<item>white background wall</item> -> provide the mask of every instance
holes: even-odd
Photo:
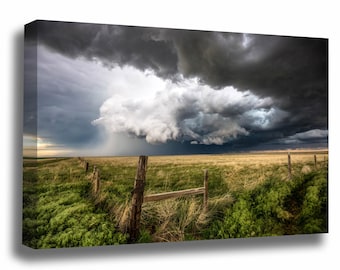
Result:
[[[337,165],[339,149],[338,137],[337,100],[339,96],[339,80],[340,72],[339,63],[340,37],[337,1],[292,0],[276,1],[267,0],[207,1],[162,0],[144,1],[85,0],[77,1],[64,0],[52,1],[24,1],[13,0],[0,2],[0,84],[2,121],[5,127],[1,129],[1,154],[0,201],[1,208],[0,265],[1,269],[120,269],[128,269],[135,267],[142,269],[180,269],[184,268],[215,269],[339,269],[339,248],[340,244],[339,203],[340,192]],[[293,236],[274,238],[192,242],[177,244],[161,244],[35,251],[20,246],[21,218],[20,214],[21,200],[21,165],[22,99],[23,71],[22,67],[23,29],[24,24],[36,19],[56,20],[178,28],[287,35],[329,38],[330,98],[330,133],[329,138],[330,160],[330,218],[329,235]]]

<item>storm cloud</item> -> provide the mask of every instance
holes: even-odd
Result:
[[[71,97],[87,90],[88,95],[83,98],[88,104],[86,113],[76,115],[68,121],[68,126],[74,129],[69,138],[79,139],[80,130],[86,130],[81,141],[91,140],[97,127],[104,127],[106,131],[113,133],[125,133],[153,144],[168,143],[172,141],[189,143],[193,146],[198,145],[252,145],[275,141],[283,143],[289,141],[294,142],[302,141],[301,136],[321,130],[328,131],[328,39],[312,38],[174,29],[96,24],[37,21],[37,36],[38,46],[46,55],[66,58],[63,65],[60,61],[60,69],[69,70],[72,75],[75,67],[78,72],[74,77],[60,78],[60,83],[51,86],[52,78],[48,78],[46,74],[54,75],[50,68],[44,68],[40,82],[44,102],[51,102],[56,89],[61,92],[61,86],[65,87],[63,95]],[[80,62],[98,66],[92,73],[78,66]],[[44,115],[53,117],[57,109],[51,105],[45,108]],[[57,127],[60,132],[64,124],[60,123],[56,125],[49,125],[46,131]],[[27,47],[36,37],[27,33],[26,38]],[[106,76],[99,76],[98,70],[107,70]],[[125,79],[119,79],[117,75],[119,70]],[[86,73],[87,78],[74,83]],[[80,102],[73,107],[83,108]],[[43,58],[41,58],[41,67],[45,67]],[[41,127],[48,126],[47,119]],[[82,124],[76,124],[80,116]]]
[[[297,133],[295,134],[279,140],[280,143],[289,144],[301,144],[308,143],[312,142],[325,143],[328,141],[328,130],[313,129],[308,131],[304,132]]]
[[[280,100],[281,107],[298,111],[297,107],[302,101],[309,110],[311,105],[325,116],[327,109],[328,43],[327,39],[232,33],[168,29],[140,27],[51,22],[39,24],[39,41],[54,50],[71,57],[84,57],[92,61],[98,61],[109,67],[129,65],[144,71],[149,69],[154,71],[158,76],[175,80],[180,75],[186,78],[197,77],[203,82],[215,88],[222,88],[226,86],[233,86],[242,91],[251,89],[257,94],[265,96],[269,95]]]
[[[96,125],[103,125],[108,130],[115,133],[126,133],[140,137],[144,137],[148,143],[165,143],[172,140],[177,141],[189,141],[193,144],[215,144],[220,145],[250,133],[246,129],[259,130],[271,129],[286,117],[286,113],[275,107],[271,98],[260,98],[248,91],[241,92],[232,87],[226,87],[217,91],[206,85],[200,85],[194,80],[186,80],[181,83],[165,83],[163,87],[151,97],[135,99],[127,98],[116,94],[104,102],[100,109],[101,117],[92,122]]]

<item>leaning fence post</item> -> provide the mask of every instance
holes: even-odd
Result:
[[[205,169],[204,172],[204,201],[203,199],[204,207],[204,211],[207,211],[208,207],[207,209],[208,203],[208,170]]]
[[[89,167],[89,162],[85,162],[85,171],[87,174]]]
[[[130,221],[129,233],[130,235],[130,242],[135,242],[137,239],[139,235],[139,230],[141,215],[141,211],[143,202],[144,190],[146,175],[146,170],[148,157],[146,156],[140,156],[139,158],[134,185],[134,188],[132,192],[131,212]]]
[[[291,161],[290,152],[288,152],[288,178],[291,179],[292,178],[291,169]]]

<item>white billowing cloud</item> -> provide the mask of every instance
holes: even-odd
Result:
[[[144,137],[147,142],[152,144],[163,143],[170,141],[188,141],[194,144],[215,144],[220,145],[241,136],[249,135],[247,126],[259,129],[266,129],[282,111],[274,109],[271,97],[261,98],[248,91],[242,92],[230,86],[217,90],[207,85],[200,84],[197,79],[182,79],[181,82],[174,83],[169,81],[155,84],[158,88],[153,90],[153,95],[148,94],[144,97],[139,93],[138,97],[132,98],[130,94],[115,94],[106,100],[100,108],[100,117],[92,122],[95,125],[103,125],[110,133],[125,133],[139,137]],[[155,75],[150,74],[144,77],[145,82],[139,77],[140,83],[147,83],[148,80],[155,80]]]

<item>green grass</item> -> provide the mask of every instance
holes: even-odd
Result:
[[[238,155],[149,157],[146,179],[145,194],[149,194],[186,189],[203,186],[203,172],[206,168],[209,173],[209,193],[208,210],[203,212],[203,196],[199,195],[148,203],[143,203],[140,236],[137,243],[245,237],[327,232],[328,228],[327,205],[328,175],[327,164],[320,162],[317,170],[313,170],[313,156],[299,153],[292,157],[293,179],[289,181],[287,175],[286,157],[280,153],[268,155]],[[23,244],[36,248],[67,247],[110,245],[127,243],[131,193],[133,187],[138,157],[113,157],[111,158],[85,158],[90,164],[89,170],[86,174],[78,159],[40,159],[36,161],[30,159],[24,160],[23,233]],[[94,194],[91,179],[94,166],[100,170],[100,193]]]
[[[88,197],[88,193],[90,185],[84,174],[74,166],[72,172],[69,171],[69,162],[72,166],[72,161],[59,161],[38,164],[36,168],[35,177],[32,177],[32,169],[24,171],[23,217],[23,244],[35,248],[48,248],[89,246],[110,245],[126,243],[126,235],[117,231],[108,213],[95,208]]]
[[[234,204],[226,210],[223,220],[217,220],[212,223],[210,228],[206,230],[206,237],[211,239],[222,238],[233,238],[263,236],[285,235],[315,233],[324,233],[328,231],[327,203],[327,183],[328,181],[326,168],[306,174],[294,177],[291,181],[285,181],[275,178],[271,178],[252,190],[241,193],[237,196]]]

